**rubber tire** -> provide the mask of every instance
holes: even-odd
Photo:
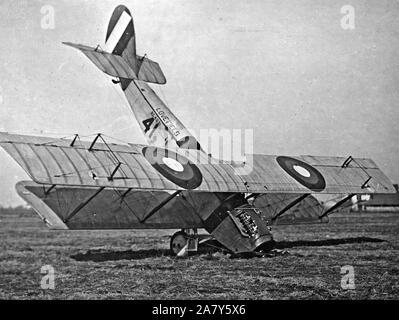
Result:
[[[182,231],[177,231],[179,232],[174,233],[171,238],[170,243],[170,251],[171,255],[176,256],[177,256],[178,252],[175,252],[173,245],[174,242],[177,237],[181,237],[181,236],[185,238],[186,242],[184,245],[178,248],[180,248],[180,249],[184,247],[185,244],[187,244],[188,240],[188,236],[186,232]]]

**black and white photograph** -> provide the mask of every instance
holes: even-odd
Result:
[[[140,0],[0,0],[0,300],[120,300],[153,301],[146,308],[146,316],[242,316],[252,313],[250,302],[277,300],[397,300],[399,296],[399,92],[399,1],[391,0]]]

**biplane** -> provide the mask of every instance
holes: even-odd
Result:
[[[16,191],[39,215],[49,228],[56,229],[181,229],[171,237],[170,247],[173,254],[178,255],[197,250],[201,237],[197,229],[203,229],[225,249],[235,254],[270,250],[274,243],[270,227],[277,224],[293,224],[311,222],[327,222],[329,215],[347,203],[354,195],[361,194],[396,192],[391,182],[372,160],[352,157],[281,156],[254,154],[250,170],[242,170],[246,163],[218,160],[205,152],[199,142],[162,101],[149,84],[164,85],[166,79],[158,63],[136,53],[136,39],[132,15],[126,6],[117,6],[113,12],[107,30],[104,48],[70,43],[65,44],[79,50],[101,71],[112,78],[112,82],[125,94],[128,103],[149,145],[111,143],[104,134],[96,134],[91,141],[85,141],[77,134],[67,139],[0,133],[0,145],[27,173],[32,180],[17,182]],[[329,206],[320,200],[322,196],[337,197]]]

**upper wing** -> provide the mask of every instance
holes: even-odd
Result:
[[[185,156],[159,148],[140,145],[122,145],[99,143],[99,141],[74,143],[70,140],[8,134],[0,132],[0,144],[21,166],[36,183],[56,185],[95,186],[159,190],[171,190],[192,189],[198,191],[220,192],[271,193],[338,193],[346,194],[367,193],[384,193],[395,192],[393,185],[371,159],[354,159],[350,162],[340,157],[317,157],[303,156],[294,158],[263,155],[253,155],[252,165],[244,169],[230,163],[217,161],[204,153],[196,150],[185,150]]]
[[[253,154],[253,169],[244,177],[253,190],[261,190],[263,187],[270,191],[294,192],[329,193],[327,194],[377,193],[394,192],[393,184],[371,159],[350,159],[343,157],[300,156],[296,157],[274,156],[261,155]]]

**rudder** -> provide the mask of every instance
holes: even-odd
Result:
[[[136,54],[135,31],[134,29],[133,18],[128,8],[122,5],[118,5],[114,10],[111,16],[108,26],[106,36],[105,46],[104,50],[110,53],[121,56],[127,60],[133,68],[137,75],[138,72],[137,67]]]

